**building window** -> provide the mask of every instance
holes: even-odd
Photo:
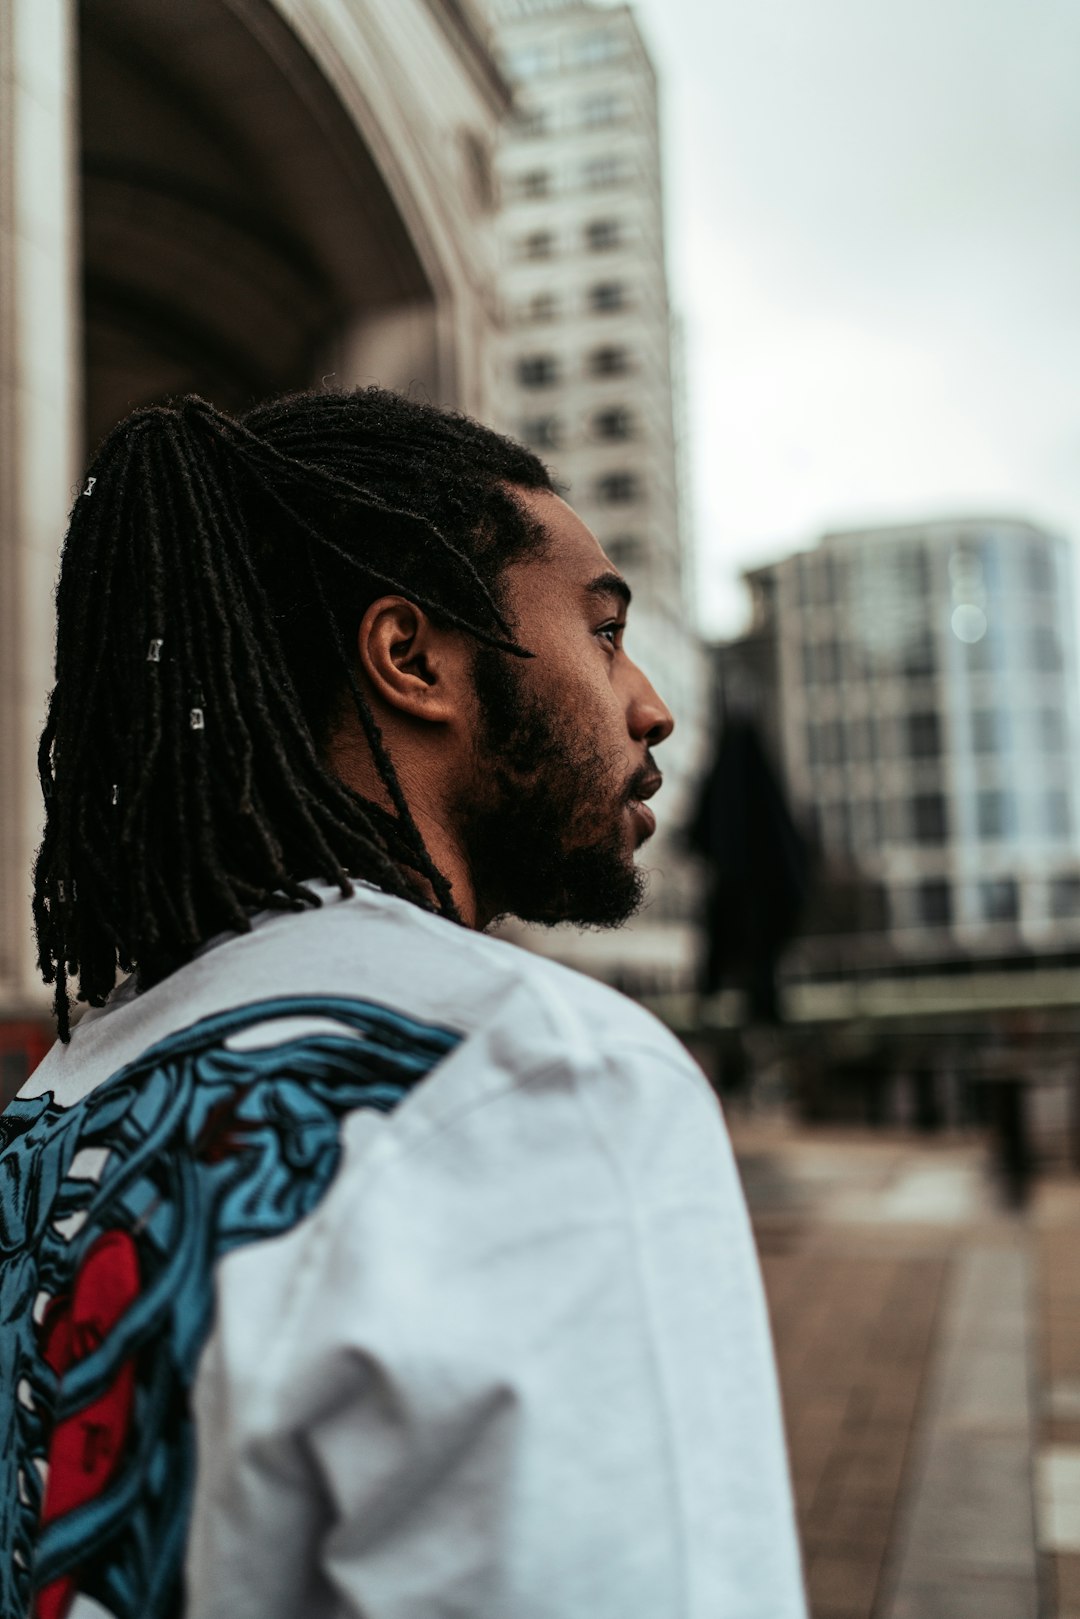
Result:
[[[974,710],[971,715],[972,737],[973,752],[983,755],[1005,752],[1006,716],[1001,710]]]
[[[1056,672],[1062,668],[1063,661],[1061,647],[1056,631],[1046,626],[1036,626],[1031,632],[1031,654],[1033,666],[1036,670],[1043,672]]]
[[[622,228],[618,221],[609,219],[590,221],[585,228],[585,242],[589,251],[605,251],[618,247],[622,240]]]
[[[936,657],[932,634],[924,631],[910,642],[904,651],[902,658],[902,668],[904,675],[910,678],[921,678],[933,675],[936,668]]]
[[[624,284],[617,282],[604,282],[595,284],[589,289],[588,298],[590,310],[595,313],[615,312],[624,309],[627,304],[627,294]]]
[[[627,176],[626,164],[619,156],[606,155],[588,160],[584,165],[582,172],[585,187],[591,190],[603,189],[621,183]]]
[[[916,904],[919,921],[926,926],[948,926],[952,920],[952,894],[950,884],[946,879],[924,879],[916,887]]]
[[[881,807],[877,800],[868,800],[856,804],[854,808],[855,839],[858,846],[862,849],[872,851],[880,846],[882,839],[882,822]]]
[[[852,760],[859,763],[871,763],[877,758],[877,725],[873,716],[862,716],[852,721],[849,729]]]
[[[917,601],[929,594],[930,580],[929,558],[925,549],[921,544],[900,551],[895,560],[897,583],[905,601]]]
[[[602,346],[592,351],[589,357],[588,366],[592,375],[601,377],[620,376],[626,374],[630,368],[628,351],[624,348],[615,346]]]
[[[539,107],[521,107],[517,111],[514,121],[514,132],[518,137],[533,138],[546,134],[549,128],[549,116],[546,109]]]
[[[617,95],[607,93],[587,97],[581,104],[581,120],[585,128],[593,129],[609,127],[619,121],[620,114],[620,101]]]
[[[604,548],[611,562],[619,566],[635,566],[644,560],[644,545],[640,536],[635,534],[621,534],[608,539],[605,543]]]
[[[1000,632],[992,626],[983,630],[978,637],[968,636],[966,644],[966,658],[969,669],[975,673],[984,673],[993,671],[1001,667],[1001,641]],[[981,613],[982,609],[972,609]]]
[[[527,319],[532,322],[546,322],[556,318],[559,308],[557,295],[551,292],[541,292],[533,295],[526,306],[525,313]]]
[[[522,357],[517,363],[517,379],[522,386],[533,388],[554,385],[560,376],[558,362],[555,356],[547,354]]]
[[[980,906],[983,919],[987,922],[1016,922],[1019,917],[1019,893],[1017,881],[1012,878],[995,878],[981,881],[979,885]]]
[[[818,605],[831,606],[835,599],[834,577],[835,559],[829,552],[817,553],[815,561],[813,598]]]
[[[1050,885],[1050,914],[1057,919],[1071,918],[1080,914],[1080,875],[1068,874],[1053,878]]]
[[[841,656],[839,644],[834,640],[824,640],[816,647],[816,673],[818,681],[824,683],[835,683],[840,677]]]
[[[541,230],[526,235],[521,244],[522,257],[532,261],[536,261],[549,259],[554,255],[555,241],[554,234],[548,230]]]
[[[1005,839],[1013,834],[1015,823],[1015,808],[1012,795],[1000,789],[984,789],[976,794],[976,811],[977,833],[980,839],[991,841]]]
[[[634,473],[627,471],[616,471],[608,474],[598,480],[596,487],[597,498],[607,504],[616,504],[634,501],[639,497],[640,489],[638,478]]]
[[[516,176],[515,187],[518,196],[527,199],[547,198],[552,192],[552,176],[549,170],[542,169],[534,169]]]
[[[1045,798],[1045,818],[1046,830],[1049,836],[1056,839],[1069,837],[1071,832],[1071,814],[1069,796],[1066,790],[1057,788],[1047,791]]]
[[[1031,543],[1027,549],[1026,562],[1026,570],[1028,586],[1034,593],[1049,593],[1053,587],[1053,564],[1048,550],[1040,543]]]
[[[844,852],[850,851],[851,841],[850,809],[847,801],[843,800],[824,806],[821,819],[823,841],[826,847]]]
[[[822,723],[819,727],[819,739],[818,743],[821,762],[826,765],[835,766],[843,764],[845,760],[845,736],[843,724],[835,719]]]
[[[593,418],[593,431],[598,439],[611,442],[628,440],[633,436],[634,426],[633,417],[630,411],[623,406],[609,408],[597,412]]]
[[[1039,710],[1038,721],[1040,745],[1046,752],[1061,752],[1065,745],[1065,736],[1064,717],[1060,710],[1046,707]]]
[[[946,801],[941,793],[914,794],[911,804],[913,838],[916,843],[927,845],[939,845],[945,842],[948,834]]]
[[[522,425],[522,437],[525,443],[534,448],[541,449],[557,448],[561,441],[561,423],[558,417],[553,415],[546,415],[527,419]]]
[[[518,48],[510,52],[506,60],[507,75],[512,79],[527,80],[542,76],[555,70],[558,64],[557,54],[552,45],[537,43]]]
[[[929,759],[939,757],[941,752],[941,742],[939,716],[933,712],[911,713],[906,716],[907,750],[909,757],[913,759]]]
[[[571,55],[575,64],[579,66],[592,67],[604,65],[618,60],[621,54],[621,42],[616,32],[610,28],[591,30],[578,36],[571,44]]]

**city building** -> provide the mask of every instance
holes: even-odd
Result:
[[[530,943],[636,989],[686,979],[693,961],[693,879],[672,838],[687,817],[689,794],[701,764],[706,667],[689,602],[688,538],[676,433],[679,403],[673,368],[673,330],[667,283],[656,74],[630,6],[599,6],[584,0],[492,0],[499,60],[515,89],[516,114],[506,127],[498,150],[501,314],[503,323],[498,394],[502,426],[538,450],[635,592],[627,645],[677,716],[677,731],[660,756],[667,782],[657,806],[660,830],[645,859],[658,872],[652,904],[637,922],[616,934],[530,934]]]
[[[816,823],[829,879],[864,893],[850,938],[839,920],[833,938],[804,938],[791,959],[805,965],[855,966],[1073,954],[1080,949],[1080,709],[1071,546],[1062,538],[1022,521],[990,517],[830,534],[814,549],[748,573],[755,615],[747,637],[720,650],[718,664],[728,699],[759,712],[765,734],[774,737],[792,798]]]
[[[38,1019],[47,1003],[35,971],[29,907],[30,869],[41,823],[35,754],[52,666],[52,592],[61,538],[86,453],[116,419],[139,405],[192,389],[227,408],[329,376],[337,386],[378,380],[484,416],[493,413],[493,142],[510,105],[508,88],[487,48],[488,22],[473,0],[238,0],[115,0],[79,7],[71,0],[0,0],[0,937],[0,1035],[20,1018]],[[6,1087],[25,1047],[0,1041]]]

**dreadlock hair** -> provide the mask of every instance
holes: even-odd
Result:
[[[69,980],[78,977],[79,999],[101,1006],[122,972],[137,971],[140,988],[160,980],[221,931],[245,931],[258,908],[299,909],[320,903],[304,880],[322,878],[349,894],[353,875],[459,921],[449,884],[425,848],[355,668],[356,633],[366,608],[383,593],[399,594],[486,647],[525,658],[506,617],[499,577],[508,563],[543,547],[543,533],[514,498],[513,488],[551,489],[549,473],[531,452],[469,419],[377,388],[292,394],[233,419],[195,396],[138,411],[112,430],[95,457],[69,520],[57,593],[56,680],[38,753],[47,820],[34,874],[34,913],[41,975],[54,985],[60,1038],[69,1038]],[[328,766],[325,748],[352,704],[393,807],[391,815],[347,787]]]

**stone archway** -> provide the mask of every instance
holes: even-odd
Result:
[[[310,384],[339,361],[342,334],[387,323],[404,343],[397,365],[384,344],[381,368],[399,374],[403,363],[429,390],[437,387],[433,289],[397,207],[356,127],[305,48],[270,3],[237,7],[216,0],[162,6],[150,0],[111,0],[107,6],[85,6],[80,35],[86,420],[90,444],[133,406],[183,391],[198,391],[231,409],[276,391]]]

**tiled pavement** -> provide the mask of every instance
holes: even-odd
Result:
[[[813,1612],[825,1619],[863,1619],[872,1612],[895,1525],[898,1491],[908,1461],[930,1338],[938,1307],[945,1267],[942,1257],[870,1257],[862,1253],[795,1253],[762,1255],[788,1420],[790,1452]]]
[[[1080,1619],[1080,1183],[1056,1182],[1042,1187],[1034,1211],[1038,1321],[1039,1446],[1036,1467],[1036,1494],[1047,1613],[1055,1619]]]
[[[981,1144],[794,1132],[775,1120],[731,1120],[757,1233],[775,1331],[813,1619],[1080,1619],[1080,1184],[1042,1188],[1031,1219],[1000,1212]],[[1044,1503],[1036,1530],[1033,1493],[1037,1470]],[[1037,1419],[1054,1389],[1053,1418]]]

